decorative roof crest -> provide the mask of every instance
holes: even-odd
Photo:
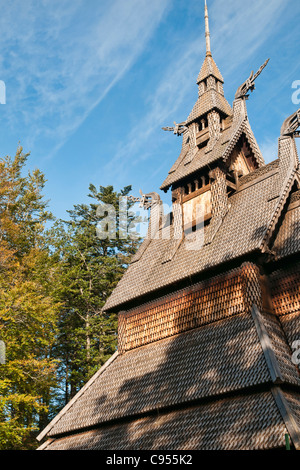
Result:
[[[148,209],[152,207],[154,205],[160,203],[161,200],[159,195],[155,192],[144,194],[140,188],[140,191],[141,197],[128,196],[128,200],[135,203],[139,203],[141,208]]]
[[[270,59],[267,59],[254,76],[254,72],[252,71],[249,77],[238,89],[235,96],[235,100],[239,99],[240,98],[246,98],[249,91],[251,91],[252,92],[255,88],[255,81],[256,79],[261,73],[268,63]]]
[[[285,120],[282,126],[281,131],[281,136],[289,136],[300,137],[300,131],[296,130],[300,127],[300,107],[299,109]]]

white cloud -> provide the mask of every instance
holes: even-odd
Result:
[[[143,149],[153,146],[150,142],[158,131],[160,124],[171,125],[174,120],[180,121],[186,119],[187,115],[182,115],[183,105],[191,95],[191,90],[194,90],[194,100],[197,100],[197,90],[195,80],[202,64],[204,57],[205,38],[204,33],[204,17],[202,17],[202,27],[199,27],[199,38],[186,40],[181,45],[177,43],[177,52],[161,71],[160,81],[152,92],[148,110],[142,122],[137,122],[129,134],[125,142],[120,142],[116,153],[106,166],[106,171],[113,175],[116,163],[122,169],[121,173],[130,174],[130,165],[136,165],[137,160],[141,161],[153,155]],[[226,72],[226,89],[232,88],[231,95],[247,77],[243,75],[237,75],[237,69],[253,55],[273,31],[274,25],[285,5],[281,0],[273,0],[269,2],[262,0],[245,0],[241,8],[241,0],[227,0],[225,4],[220,0],[210,2],[209,9],[213,55],[222,72]],[[269,158],[274,148],[267,142],[264,148],[267,158]],[[249,75],[254,65],[252,62],[249,66]],[[195,70],[195,77],[190,73]],[[178,157],[174,154],[174,161]],[[195,102],[191,102],[191,108]]]
[[[2,7],[0,22],[1,35],[0,46],[2,57],[0,71],[5,77],[7,88],[7,97],[6,118],[12,127],[25,125],[27,135],[32,144],[41,137],[55,145],[51,153],[55,152],[81,124],[134,63],[161,20],[171,0],[113,0],[90,1],[45,0],[41,1],[27,0],[13,0]]]
[[[267,2],[264,0],[244,0],[242,4],[239,0],[226,0],[226,4],[222,4],[222,9],[219,1],[215,1],[212,6],[211,11],[213,21],[212,28],[212,46],[215,52],[215,56],[220,63],[226,64],[226,72],[230,73],[234,70],[239,67],[241,63],[248,61],[250,57],[262,47],[262,45],[274,31],[274,29],[282,12],[286,7],[285,1],[279,0],[272,0],[272,2]]]
[[[7,104],[5,108],[5,117],[12,127],[23,124],[27,137],[27,147],[33,149],[35,141],[50,142],[48,155],[54,155],[57,151],[78,128],[136,61],[169,8],[177,8],[171,0],[85,0],[12,0],[2,4],[0,23],[0,78],[5,77],[7,89]],[[130,155],[132,163],[136,165],[140,158],[149,159],[152,153],[144,152],[145,143],[150,141],[161,125],[169,125],[175,120],[184,120],[186,116],[183,111],[185,103],[189,102],[191,96],[197,97],[195,78],[200,68],[204,50],[204,21],[202,8],[196,7],[200,13],[198,38],[192,35],[176,42],[176,53],[170,54],[168,62],[162,65],[159,82],[151,92],[148,108],[142,122],[136,122],[128,133],[127,139],[119,144],[115,154],[106,169],[113,171],[116,162],[121,165],[124,157]],[[244,72],[236,72],[242,66],[248,71],[247,63],[269,37],[286,5],[284,1],[244,0],[242,7],[240,0],[214,0],[209,3],[213,55],[222,72],[226,77],[225,90],[233,94],[237,86],[245,79]],[[249,71],[258,64],[250,63]]]

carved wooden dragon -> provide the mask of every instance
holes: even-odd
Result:
[[[163,127],[162,129],[166,131],[173,131],[174,134],[179,136],[188,128],[184,125],[187,123],[183,122],[179,124],[174,121],[174,127]]]
[[[285,120],[282,126],[281,131],[281,136],[289,136],[300,137],[300,131],[296,131],[300,126],[300,107],[299,109]]]
[[[263,65],[258,70],[254,76],[254,74],[253,70],[251,73],[249,77],[238,89],[236,93],[235,98],[236,99],[247,97],[247,95],[250,90],[252,93],[255,88],[255,81],[256,79],[261,73],[268,63],[270,59],[267,59]]]
[[[140,190],[141,197],[128,196],[128,200],[135,203],[140,203],[140,207],[145,208],[143,209],[148,209],[156,203],[160,203],[160,196],[155,192],[153,192],[145,194]]]

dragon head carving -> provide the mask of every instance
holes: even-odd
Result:
[[[270,59],[267,59],[265,62],[256,73],[255,76],[253,70],[251,73],[249,77],[238,89],[235,95],[235,99],[244,98],[246,97],[250,90],[252,92],[255,88],[255,81],[256,79],[261,73],[268,63]]]
[[[293,136],[300,137],[300,132],[296,130],[300,127],[300,107],[299,109],[285,120],[281,128],[281,136]]]

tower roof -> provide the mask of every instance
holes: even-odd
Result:
[[[233,111],[224,95],[223,87],[224,79],[212,56],[211,48],[209,24],[208,9],[205,1],[205,23],[206,55],[197,79],[198,89],[198,97],[190,113],[184,123],[181,124],[181,131],[177,135],[183,135],[182,149],[179,158],[172,167],[167,178],[162,185],[160,189],[167,190],[175,181],[178,182],[183,177],[185,178],[193,173],[194,171],[220,159],[227,143],[231,140],[231,133],[236,130],[232,123]],[[174,170],[174,166],[178,169],[178,161],[182,162],[181,171]],[[163,128],[166,130],[170,130],[174,128]]]
[[[198,86],[200,84],[199,83],[205,80],[210,76],[213,76],[218,80],[224,84],[224,80],[221,73],[218,68],[212,56],[210,55],[206,56],[198,76],[197,81]]]

